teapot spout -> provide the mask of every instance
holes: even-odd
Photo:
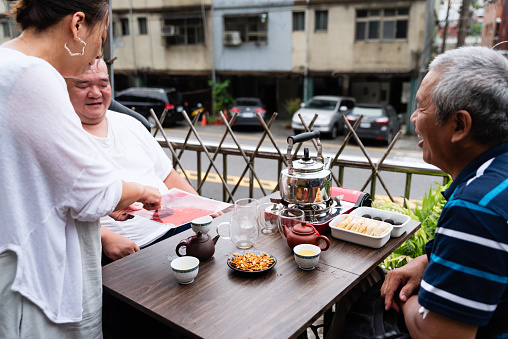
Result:
[[[214,245],[215,245],[220,237],[220,235],[215,236],[212,240]]]

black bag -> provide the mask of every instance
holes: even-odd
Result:
[[[412,339],[405,325],[404,318],[402,312],[398,313],[392,310],[388,311],[384,311],[384,303],[380,297],[380,288],[385,280],[381,280],[373,286],[357,300],[347,315],[345,325],[341,338],[362,339]]]

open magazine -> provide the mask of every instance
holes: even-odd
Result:
[[[163,223],[168,223],[172,224],[176,227],[189,222],[197,218],[215,213],[223,210],[231,206],[230,204],[215,200],[194,195],[176,188],[173,188],[167,193],[162,196],[161,205],[162,205],[160,209],[153,211],[146,210],[141,207],[139,210],[133,210],[128,214],[136,215],[155,221]]]

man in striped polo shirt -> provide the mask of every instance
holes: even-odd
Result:
[[[450,174],[454,181],[444,195],[448,201],[443,210],[437,226],[435,238],[426,245],[426,255],[417,258],[403,267],[389,272],[381,289],[381,295],[384,299],[386,310],[393,309],[402,311],[408,329],[413,338],[508,338],[508,113],[508,60],[499,53],[485,47],[464,47],[441,54],[432,62],[416,96],[418,109],[410,116],[421,139],[419,145],[423,151],[423,159]]]

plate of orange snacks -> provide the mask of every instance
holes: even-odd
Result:
[[[246,250],[233,253],[228,257],[227,261],[227,265],[232,269],[239,272],[252,273],[258,273],[267,271],[274,267],[277,261],[275,257],[268,253],[262,251],[250,250]]]

